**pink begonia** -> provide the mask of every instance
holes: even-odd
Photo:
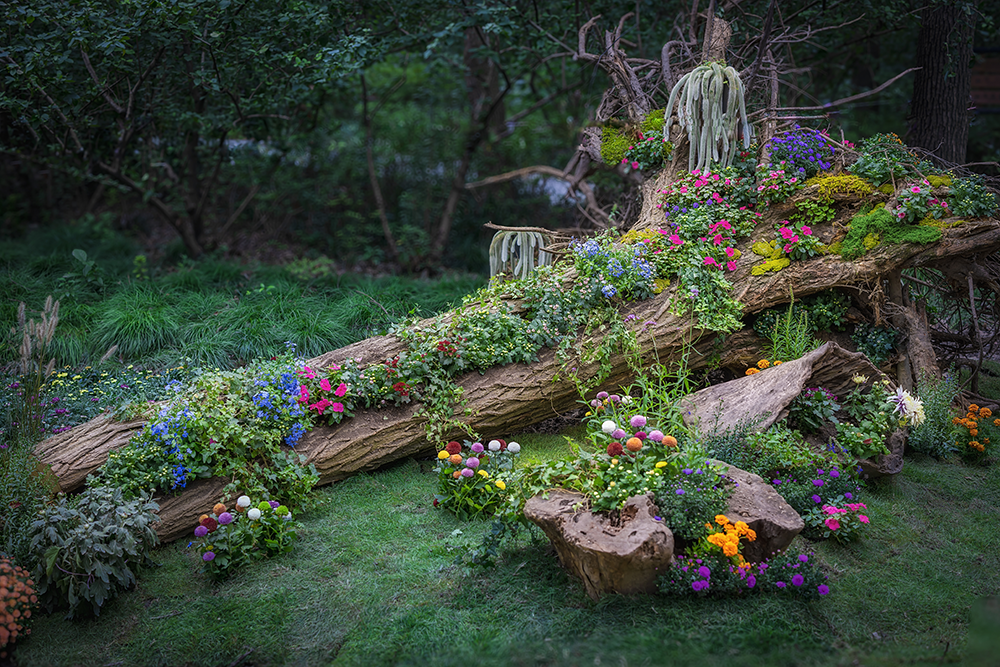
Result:
[[[319,401],[308,406],[310,407],[308,408],[316,410],[318,414],[322,415],[326,407],[334,404],[325,398],[324,398]]]
[[[836,531],[840,526],[839,520],[833,517],[828,517],[824,522],[827,527],[832,531]]]
[[[334,395],[338,397],[342,397],[346,394],[347,388],[345,383],[341,382],[337,388],[334,392]]]
[[[338,402],[334,402],[331,406],[332,412],[340,413],[344,412],[344,405]]]
[[[726,255],[731,258],[733,258],[734,257],[736,253],[736,249],[731,247],[726,247],[728,248],[725,248]]]
[[[858,516],[859,521],[860,521],[865,524],[869,524],[869,519],[866,515],[860,514]]]
[[[733,260],[729,260],[726,265],[728,270],[731,271],[735,271],[737,267],[737,262]]]
[[[811,235],[812,231],[810,227],[806,226],[802,226],[800,229],[803,234],[807,235]]]
[[[685,242],[676,234],[671,235],[667,238],[671,243],[678,246],[683,244]]]
[[[304,403],[309,400],[309,392],[307,387],[303,385],[300,385],[300,396],[297,402]]]
[[[332,391],[331,386],[329,381],[326,377],[320,381],[320,389],[327,392]]]

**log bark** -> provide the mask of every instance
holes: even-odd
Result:
[[[748,314],[787,302],[790,289],[799,297],[834,287],[852,286],[863,289],[892,271],[905,266],[932,265],[971,253],[986,253],[1000,249],[1000,220],[968,222],[944,232],[944,238],[930,247],[905,244],[878,247],[860,260],[846,261],[834,254],[796,263],[777,273],[751,276],[749,261],[730,275],[735,292]],[[577,407],[579,396],[552,350],[543,350],[535,363],[495,367],[482,374],[470,373],[456,379],[464,388],[468,411],[462,421],[485,438],[505,436]],[[412,406],[388,410],[363,410],[337,426],[320,426],[305,435],[297,447],[317,468],[323,485],[391,462],[432,451],[433,445],[426,439],[423,422]],[[672,314],[670,289],[651,299],[622,305],[624,315],[636,315],[630,322],[637,337],[642,364],[676,362],[688,341],[694,340],[695,353],[688,356],[692,369],[705,365],[719,348],[715,335],[698,329],[689,317]],[[50,464],[64,491],[78,491],[87,476],[105,461],[110,451],[123,445],[142,422],[118,423],[103,416],[40,443],[34,452],[43,463]],[[350,357],[372,363],[387,359],[406,348],[391,335],[368,339],[310,360],[310,365],[324,367]],[[634,375],[625,358],[613,358],[605,386],[628,383]],[[182,495],[198,497],[191,505],[209,509],[217,498],[210,485],[187,488]],[[581,378],[595,377],[599,370],[596,364],[580,364],[577,371]],[[178,528],[165,521],[160,523],[160,535],[170,534]],[[727,357],[728,350],[722,345],[722,365],[738,363]],[[751,256],[750,239],[738,247],[747,256]],[[771,230],[765,217],[759,239]],[[457,429],[449,437],[460,437]],[[734,354],[745,348],[733,347]]]

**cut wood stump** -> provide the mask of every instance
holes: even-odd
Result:
[[[584,494],[558,489],[529,499],[524,506],[524,516],[540,527],[553,544],[561,564],[568,572],[582,580],[587,594],[595,601],[607,593],[631,594],[656,592],[658,576],[667,572],[673,562],[674,541],[672,532],[658,517],[652,494],[630,497],[620,512],[592,513]]]

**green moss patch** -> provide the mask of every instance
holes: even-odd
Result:
[[[854,259],[860,257],[880,243],[913,243],[926,244],[936,242],[941,236],[941,230],[933,226],[901,224],[898,219],[883,207],[877,207],[869,213],[857,215],[852,219],[848,233],[841,246],[841,254],[846,259]]]

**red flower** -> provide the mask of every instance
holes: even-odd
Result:
[[[607,454],[610,456],[618,456],[622,455],[624,450],[620,442],[615,441],[609,444],[607,448]]]
[[[409,395],[409,389],[408,385],[404,382],[400,381],[392,385],[392,388],[395,392],[404,397]]]
[[[200,525],[201,525],[208,529],[209,533],[213,532],[218,528],[219,524],[215,518],[211,517],[206,517],[200,520]]]
[[[452,455],[459,454],[461,451],[461,445],[455,441],[451,441],[446,445],[445,449],[448,453]]]

